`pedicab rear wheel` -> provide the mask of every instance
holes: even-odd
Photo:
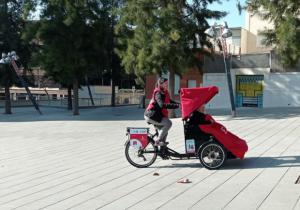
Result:
[[[157,157],[157,149],[152,142],[149,142],[147,146],[143,149],[138,149],[130,145],[130,141],[128,141],[125,146],[125,155],[128,162],[132,165],[138,168],[143,168],[148,167],[154,163]]]
[[[219,168],[222,167],[225,162],[227,158],[227,153],[225,148],[220,144],[214,141],[212,142],[207,142],[202,145],[199,149],[198,154],[199,159],[202,165],[206,168],[210,170],[214,170]]]

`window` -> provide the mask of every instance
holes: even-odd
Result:
[[[178,95],[180,93],[178,93],[180,89],[180,76],[176,74],[175,73],[175,78],[174,91],[174,95]]]
[[[263,43],[263,41],[266,37],[262,35],[257,35],[257,38],[256,47],[266,47]]]
[[[237,48],[237,46],[240,47],[241,43],[241,38],[239,37],[233,37],[232,40],[232,45],[236,46]]]
[[[196,87],[196,80],[188,80],[188,88]]]
[[[179,95],[178,91],[180,90],[180,76],[176,74],[175,74],[174,89],[174,95]],[[164,74],[163,72],[162,77],[170,79],[169,78],[169,72],[165,73]]]

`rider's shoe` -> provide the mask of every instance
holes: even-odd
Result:
[[[164,160],[169,160],[170,158],[166,155],[162,155],[161,153],[160,157]]]
[[[166,142],[157,140],[157,142],[156,140],[154,145],[157,146],[166,146],[170,143],[168,142]]]

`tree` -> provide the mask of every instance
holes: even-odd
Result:
[[[115,33],[115,29],[117,22],[119,18],[116,11],[123,5],[123,1],[121,0],[109,0],[107,5],[109,9],[109,20],[108,24],[109,28],[109,38],[107,44],[107,49],[109,57],[108,56],[109,62],[109,67],[111,75],[111,85],[112,89],[111,100],[111,106],[115,107],[115,92],[116,80],[120,77],[121,71],[120,60],[118,56],[115,51],[115,48],[119,45],[116,41],[117,37]]]
[[[283,64],[287,66],[292,66],[296,65],[299,60],[300,56],[300,5],[298,0],[292,0],[286,1],[274,0],[272,1],[268,0],[252,0],[248,2],[248,8],[252,11],[259,15],[265,20],[271,21],[274,25],[274,29],[267,29],[261,33],[265,36],[264,43],[269,46],[274,45],[281,56]]]
[[[212,11],[207,8],[208,4],[214,2],[214,0],[194,0],[190,1],[182,0],[177,1],[153,0],[142,0],[138,1],[132,0],[128,0],[123,6],[119,13],[120,19],[116,29],[120,46],[116,51],[122,60],[122,64],[128,73],[134,73],[141,79],[144,75],[152,73],[159,74],[169,72],[169,86],[171,99],[174,97],[174,93],[175,73],[182,74],[188,67],[195,66],[200,67],[201,63],[198,58],[199,54],[208,52],[203,49],[212,45],[207,40],[204,32],[209,26],[207,22],[207,18],[214,18],[219,19],[227,13],[216,11]]]
[[[5,94],[5,114],[12,114],[11,107],[10,89],[11,85],[13,84],[15,80],[15,76],[12,71],[7,64],[0,66],[0,84],[4,86]]]
[[[30,59],[31,55],[30,48],[30,44],[26,42],[22,39],[22,33],[26,25],[26,23],[22,15],[22,12],[24,8],[23,0],[1,0],[0,3],[0,53],[2,52],[7,53],[11,51],[16,51],[19,56],[24,69],[27,69],[27,65]],[[10,69],[8,65],[6,65],[1,67],[0,74],[0,85],[5,87],[5,114],[11,114],[10,92],[10,88],[12,85],[17,83],[16,74]]]
[[[107,24],[109,16],[107,6],[109,2],[108,0],[97,1],[97,0],[86,1],[82,0],[76,1],[68,0],[64,1],[48,0],[42,0],[42,6],[40,23],[37,32],[37,39],[42,42],[40,54],[41,63],[43,68],[47,71],[49,75],[61,82],[64,81],[67,85],[72,84],[74,97],[73,104],[73,115],[79,115],[78,102],[78,89],[85,80],[84,79],[88,72],[94,70],[101,61],[103,66],[107,57],[106,47],[107,40],[109,36],[107,32],[108,30]]]

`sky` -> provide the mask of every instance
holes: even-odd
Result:
[[[218,23],[222,23],[223,21],[227,21],[229,27],[244,27],[245,23],[245,11],[242,11],[241,16],[237,8],[237,2],[240,1],[241,5],[244,6],[246,1],[247,0],[220,0],[221,4],[217,3],[216,2],[210,5],[209,4],[209,9],[221,11],[224,11],[228,13],[222,20],[214,20],[212,19],[208,21],[210,25],[212,25],[216,22]],[[39,8],[36,13],[32,16],[34,16],[34,19],[38,19],[39,12]]]
[[[213,4],[209,6],[209,9],[221,11],[224,11],[228,13],[223,19],[219,20],[210,20],[208,21],[211,26],[212,24],[213,26],[214,22],[221,23],[224,21],[227,21],[229,27],[244,27],[245,25],[245,11],[242,12],[241,15],[240,15],[236,5],[237,5],[238,0],[221,0],[219,1],[223,3],[221,4],[217,3],[213,3]],[[242,6],[244,6],[246,1],[247,0],[239,0]]]

